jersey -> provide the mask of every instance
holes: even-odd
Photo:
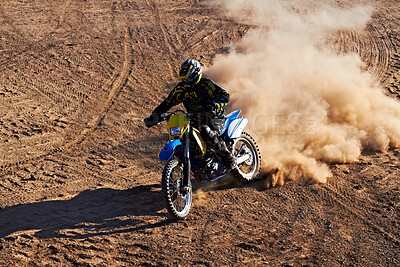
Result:
[[[186,86],[181,82],[173,89],[164,101],[154,109],[153,113],[161,114],[167,112],[171,108],[176,105],[182,103],[187,111],[187,112],[191,113],[209,105],[213,105],[216,109],[216,113],[211,119],[224,119],[224,109],[229,101],[230,97],[228,92],[216,84],[212,80],[205,78],[201,78],[199,82],[195,86],[191,87]]]

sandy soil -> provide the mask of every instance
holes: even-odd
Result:
[[[142,121],[173,87],[178,66],[186,58],[204,56],[204,64],[210,64],[217,53],[225,53],[227,45],[240,39],[251,26],[237,23],[204,1],[164,0],[129,1],[93,0],[35,1],[1,0],[0,8],[0,266],[32,265],[71,266],[187,265],[208,266],[226,265],[317,266],[400,266],[400,149],[393,149],[386,153],[364,152],[358,163],[350,164],[331,164],[333,176],[326,184],[312,184],[300,181],[268,189],[264,179],[244,186],[228,179],[218,183],[203,185],[195,184],[194,206],[187,220],[178,222],[170,220],[161,198],[160,178],[163,165],[156,157],[166,137],[163,124],[147,130]],[[340,52],[356,51],[391,96],[400,99],[400,2],[396,0],[374,1],[375,8],[373,16],[366,29],[338,32],[330,40]],[[336,1],[337,5],[346,5],[346,1]]]

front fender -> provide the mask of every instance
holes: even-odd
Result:
[[[176,146],[182,145],[182,141],[179,139],[175,139],[177,140],[168,141],[160,152],[159,155],[160,160],[163,161],[171,159],[174,153],[174,150]]]

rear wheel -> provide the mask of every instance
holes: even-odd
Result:
[[[236,158],[240,161],[241,158],[246,160],[239,162],[237,167],[233,171],[235,178],[242,182],[248,182],[255,179],[259,176],[261,165],[261,157],[259,149],[257,144],[253,137],[249,133],[243,132],[239,138],[235,139],[233,146],[233,152]]]
[[[177,159],[172,159],[167,162],[164,168],[162,176],[162,187],[164,198],[166,202],[167,209],[173,218],[178,219],[184,219],[189,213],[191,208],[192,202],[192,190],[191,185],[189,180],[189,184],[190,190],[186,193],[181,193],[181,187],[183,180],[183,166]]]

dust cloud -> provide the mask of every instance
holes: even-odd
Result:
[[[349,163],[357,161],[363,149],[385,151],[400,144],[400,103],[384,95],[383,90],[356,53],[339,54],[326,40],[333,33],[339,30],[362,29],[371,17],[373,8],[368,6],[357,6],[339,9],[317,1],[237,0],[221,0],[212,2],[223,7],[227,15],[251,26],[247,33],[237,44],[233,44],[228,54],[218,55],[211,66],[206,71],[206,75],[219,83],[231,93],[231,110],[242,109],[243,113],[249,120],[247,130],[255,136],[262,153],[262,167],[265,172],[272,173],[271,186],[282,185],[288,180],[309,179],[319,183],[325,183],[332,174],[328,163]]]

